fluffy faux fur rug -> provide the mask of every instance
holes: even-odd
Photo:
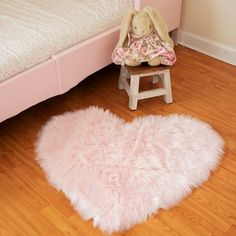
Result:
[[[47,174],[48,180],[59,190],[64,192],[80,215],[86,219],[93,219],[94,225],[109,233],[127,229],[136,224],[145,221],[149,215],[157,212],[160,207],[166,209],[174,205],[191,192],[192,188],[198,186],[208,179],[210,173],[217,165],[222,154],[223,142],[220,136],[207,124],[198,120],[183,115],[157,116],[147,116],[134,119],[132,123],[127,123],[109,111],[94,107],[53,117],[42,129],[36,147],[37,159]]]

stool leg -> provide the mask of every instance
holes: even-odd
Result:
[[[157,83],[162,79],[160,74],[152,76],[152,84],[156,84]]]
[[[165,89],[164,101],[167,103],[172,103],[173,101],[172,96],[171,83],[170,78],[170,74],[169,70],[165,70],[167,71],[164,71],[163,84],[163,85]]]
[[[125,89],[122,82],[123,81],[127,78],[128,72],[126,68],[124,67],[126,66],[121,66],[119,78],[118,85],[118,87],[121,91],[121,89]]]
[[[129,103],[129,107],[131,110],[135,110],[137,109],[138,99],[139,86],[140,78],[139,76],[131,76],[130,81],[130,86]]]

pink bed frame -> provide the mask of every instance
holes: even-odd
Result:
[[[9,79],[0,83],[0,122],[5,120],[38,103],[49,98],[66,92],[88,76],[111,63],[111,54],[119,37],[119,25],[84,41],[64,51],[54,55],[48,60]],[[148,4],[155,6],[159,9],[166,21],[175,42],[178,28],[180,23],[181,4],[182,0],[136,0],[135,3],[136,10]]]

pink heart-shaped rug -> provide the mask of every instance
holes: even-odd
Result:
[[[109,111],[94,107],[53,117],[42,129],[36,147],[37,159],[47,174],[48,180],[59,190],[63,191],[76,209],[84,219],[93,219],[94,225],[109,233],[127,229],[136,224],[145,221],[149,215],[156,213],[160,207],[166,209],[177,203],[189,193],[193,187],[196,187],[208,179],[210,173],[217,165],[223,150],[223,140],[210,126],[205,123],[190,117],[176,114],[164,117],[151,115],[134,119],[133,122],[127,123]]]

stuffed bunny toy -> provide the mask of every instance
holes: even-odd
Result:
[[[165,22],[161,16],[158,11],[149,6],[139,11],[133,10],[129,10],[122,20],[121,24],[121,28],[119,40],[114,51],[112,55],[112,59],[115,64],[121,65],[138,66],[143,62],[147,62],[151,66],[157,66],[161,64],[166,65],[172,65],[176,62],[176,58],[174,50],[173,51],[174,46],[173,42],[168,33],[168,29]]]

